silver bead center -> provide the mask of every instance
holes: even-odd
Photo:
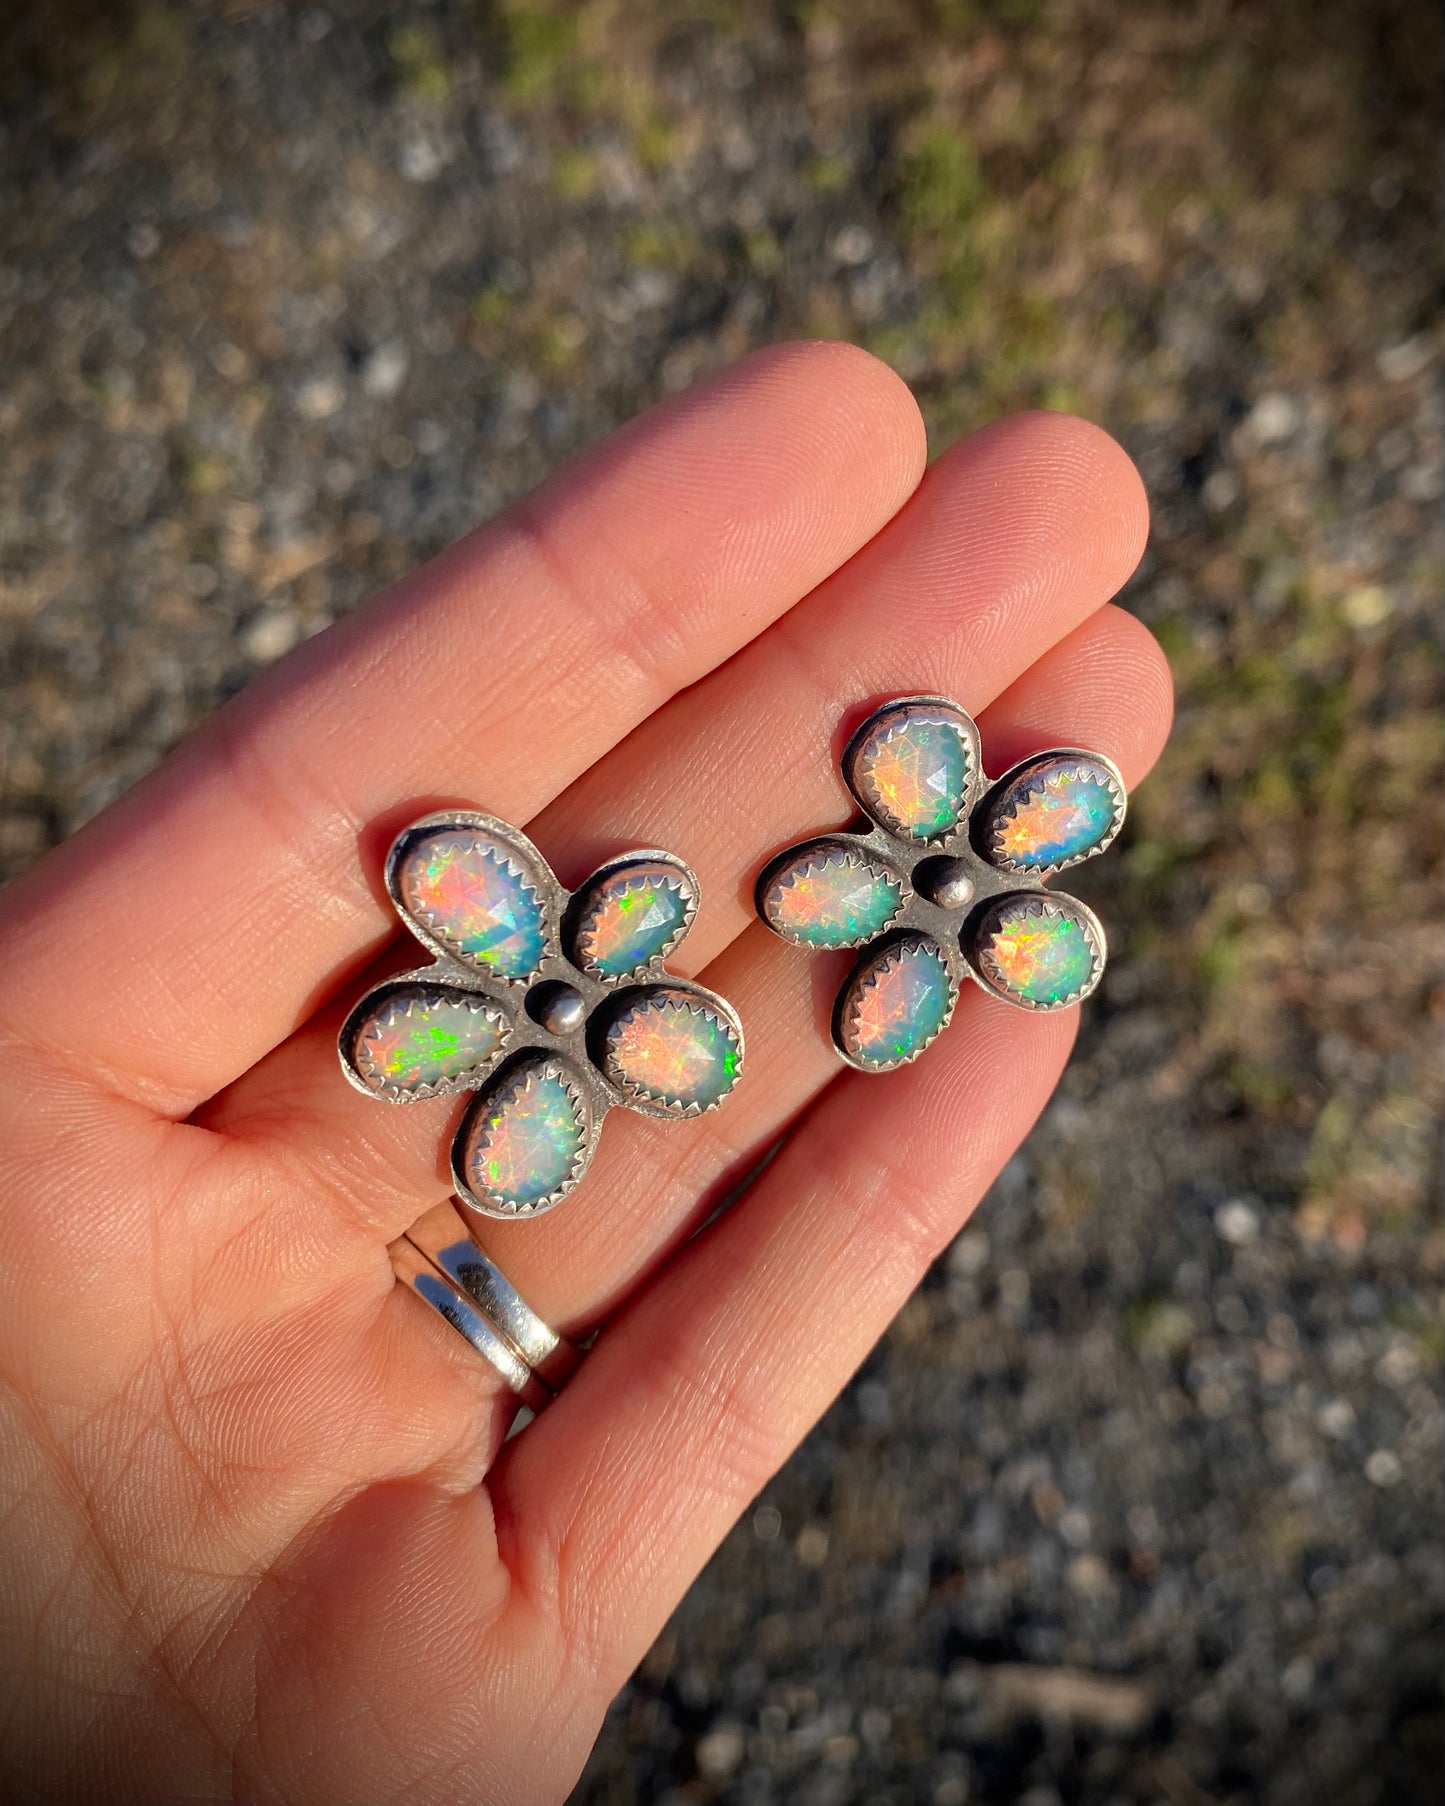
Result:
[[[915,871],[914,884],[928,900],[945,909],[962,909],[972,901],[975,893],[975,885],[966,862],[960,859],[945,858],[928,864],[922,871]]]
[[[537,987],[527,995],[527,1012],[550,1034],[560,1037],[568,1036],[581,1027],[586,1017],[586,1004],[581,994],[572,986],[562,982],[553,982]]]

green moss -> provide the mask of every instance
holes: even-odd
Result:
[[[666,169],[677,159],[679,136],[676,124],[663,111],[646,85],[635,80],[623,83],[618,100],[618,110],[632,153],[644,168],[655,174]]]
[[[1410,1338],[1425,1368],[1433,1370],[1445,1365],[1445,1323],[1407,1306],[1392,1306],[1386,1313],[1386,1318],[1392,1328]]]
[[[1268,815],[1293,816],[1299,804],[1300,796],[1292,753],[1287,750],[1275,750],[1266,755],[1257,767],[1250,785],[1251,800]]]
[[[774,274],[782,265],[784,260],[782,245],[770,227],[762,226],[744,234],[741,247],[744,261],[751,272],[764,276]]]
[[[510,289],[499,284],[490,284],[478,290],[473,296],[467,309],[474,325],[486,329],[492,329],[504,325],[514,314],[517,304],[517,297]]]
[[[194,496],[201,498],[211,497],[223,491],[231,481],[232,473],[229,465],[222,459],[214,455],[194,450],[184,454],[182,471],[186,489]]]
[[[895,369],[907,369],[916,363],[919,349],[918,334],[912,324],[884,320],[861,335],[861,342],[872,354]]]
[[[189,23],[181,9],[160,1],[138,7],[129,17],[120,9],[113,25],[105,22],[93,26],[81,39],[82,54],[73,78],[78,97],[85,109],[98,110],[113,106],[151,108],[168,98],[183,79],[195,80],[196,68]]]
[[[1139,899],[1140,908],[1134,913],[1144,915],[1150,904],[1163,907],[1172,896],[1193,855],[1192,850],[1168,839],[1153,831],[1147,837],[1136,840],[1121,854],[1122,873]]]
[[[837,155],[818,155],[805,164],[801,172],[803,181],[813,192],[823,195],[837,194],[846,191],[853,181],[853,171],[848,159]]]
[[[503,51],[503,84],[512,99],[526,106],[571,91],[580,70],[580,40],[585,7],[541,4],[534,0],[499,0],[492,13],[492,22]]]
[[[1230,1063],[1226,1076],[1230,1087],[1241,1100],[1252,1107],[1267,1112],[1277,1110],[1290,1103],[1296,1095],[1297,1083],[1288,1071],[1260,1063],[1238,1060]]]
[[[898,199],[899,217],[909,231],[951,247],[956,232],[972,218],[988,193],[977,155],[972,146],[959,130],[943,124],[932,124],[923,131],[914,149],[902,162]]]
[[[586,343],[587,334],[584,322],[574,315],[566,314],[539,321],[533,329],[532,347],[535,360],[545,373],[553,375],[563,374],[575,364]]]
[[[449,99],[452,89],[451,76],[433,34],[421,24],[412,23],[394,28],[388,43],[388,49],[402,90],[413,98],[440,107]]]
[[[623,255],[629,265],[683,273],[695,264],[700,254],[700,243],[692,227],[677,218],[658,217],[639,221],[628,230],[623,239]]]
[[[1188,623],[1180,616],[1166,615],[1151,623],[1151,628],[1162,649],[1172,665],[1182,662],[1194,652],[1193,638]]]
[[[600,173],[596,158],[584,150],[577,149],[561,152],[553,158],[551,169],[551,186],[560,199],[571,202],[583,200],[595,193],[599,184]]]
[[[1237,986],[1245,970],[1245,952],[1240,924],[1231,920],[1223,926],[1196,953],[1196,964],[1198,977],[1202,990],[1229,991]]]
[[[604,0],[492,0],[480,13],[482,30],[494,49],[504,92],[514,104],[527,108],[563,109],[588,124],[603,122],[619,128],[638,164],[654,173],[667,169],[678,156],[679,126],[658,103],[650,78],[650,63],[637,50],[638,31],[648,20],[620,12]],[[595,188],[596,172],[585,168],[578,150],[575,163],[559,158],[554,165],[554,184],[563,200],[583,198]]]
[[[1127,1345],[1137,1353],[1154,1359],[1175,1360],[1187,1352],[1194,1339],[1195,1328],[1192,1316],[1186,1307],[1170,1297],[1146,1296],[1135,1300],[1128,1308],[1125,1321],[1125,1338]]]
[[[1070,142],[1054,159],[1048,170],[1049,177],[1062,192],[1073,194],[1103,177],[1106,166],[1106,159],[1103,145],[1090,138]]]

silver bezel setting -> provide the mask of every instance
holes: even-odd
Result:
[[[667,987],[647,986],[633,999],[624,998],[608,1022],[603,1040],[603,1065],[608,1077],[632,1107],[643,1114],[674,1118],[698,1117],[719,1108],[742,1075],[744,1054],[741,1024],[733,1012],[716,994],[703,991],[693,992],[681,983]],[[650,1002],[679,1009],[713,1023],[731,1037],[737,1050],[737,1063],[732,1086],[709,1104],[683,1103],[649,1091],[633,1082],[617,1069],[612,1058],[615,1038],[622,1025],[635,1010],[647,1007]]]
[[[871,856],[846,837],[822,837],[797,845],[767,865],[757,887],[758,907],[771,930],[788,943],[820,951],[840,950],[865,944],[892,930],[906,909],[911,887],[907,876],[875,856]],[[813,941],[795,933],[776,918],[790,886],[810,872],[844,861],[896,886],[900,897],[887,921],[860,937],[834,942]]]
[[[833,1022],[833,1042],[846,1061],[858,1070],[875,1074],[895,1070],[913,1063],[941,1034],[952,1019],[961,990],[947,954],[930,936],[904,933],[872,947],[867,957],[855,965],[836,999]],[[948,1001],[943,1017],[936,1029],[909,1054],[891,1061],[874,1061],[851,1051],[848,1045],[849,1018],[857,1010],[863,992],[874,982],[899,965],[905,952],[919,947],[938,957],[948,986]]]
[[[1095,913],[1077,899],[1061,894],[1012,892],[996,899],[977,924],[975,943],[975,973],[989,992],[1025,1010],[1044,1012],[1066,1007],[1091,995],[1102,979],[1107,957],[1107,947],[1103,927]],[[1090,972],[1084,983],[1064,997],[1048,1003],[1025,997],[1009,989],[1001,978],[996,956],[981,944],[991,920],[1020,897],[1028,897],[1023,913],[1041,918],[1060,915],[1074,917],[1083,929],[1091,954]]]
[[[959,821],[966,821],[978,791],[982,775],[981,746],[975,722],[957,703],[940,695],[898,698],[874,710],[851,736],[842,758],[844,781],[865,813],[901,843],[913,847],[933,847],[951,838]],[[883,747],[913,724],[950,727],[959,731],[966,751],[963,791],[955,822],[925,836],[909,831],[888,808],[861,764],[870,746]],[[899,717],[895,725],[888,720],[895,713]]]
[[[1059,892],[1057,900],[1091,926],[1097,938],[1097,960],[1087,988],[1059,1003],[1041,1004],[1000,988],[975,965],[975,937],[992,906],[1009,896],[1031,893],[1054,897],[1043,889],[1045,877],[1085,861],[1113,841],[1123,824],[1127,803],[1122,777],[1113,762],[1096,753],[1071,747],[1048,749],[1015,764],[998,780],[989,780],[982,762],[976,725],[958,703],[946,697],[927,694],[894,698],[873,710],[850,736],[841,759],[843,779],[865,814],[861,825],[816,835],[782,849],[763,867],[754,892],[759,917],[780,938],[815,952],[826,949],[776,928],[768,910],[780,873],[806,849],[825,844],[887,870],[905,883],[905,902],[886,929],[869,938],[840,989],[834,1012],[834,1044],[842,1060],[859,1071],[880,1071],[852,1057],[840,1040],[838,1009],[863,969],[886,940],[912,933],[931,941],[942,956],[953,984],[960,990],[967,979],[1014,1007],[1036,1013],[1064,1007],[1090,994],[1102,977],[1106,956],[1104,934],[1092,910]],[[858,756],[877,726],[893,714],[916,709],[928,721],[935,711],[954,724],[966,723],[966,738],[973,751],[964,805],[951,828],[927,839],[900,834],[872,802],[856,771]],[[1106,839],[1085,853],[1040,870],[996,862],[977,842],[989,804],[1031,768],[1074,757],[1107,774],[1116,811]],[[955,906],[933,900],[928,893],[930,876],[945,859],[956,889],[969,893]]]
[[[384,880],[392,902],[416,938],[434,954],[475,973],[483,981],[502,984],[513,990],[529,988],[540,975],[547,944],[556,935],[555,896],[548,893],[556,883],[538,851],[524,835],[499,819],[472,812],[442,813],[416,821],[398,835],[387,855]],[[486,856],[493,853],[492,843],[500,843],[504,853],[503,866],[537,902],[543,925],[543,953],[527,973],[512,975],[503,973],[457,947],[440,935],[425,913],[412,909],[401,886],[405,868],[419,842],[436,833],[450,831],[465,833],[469,828],[475,832],[474,847]]]
[[[539,1055],[530,1050],[507,1062],[488,1091],[477,1096],[468,1108],[454,1138],[451,1159],[453,1180],[460,1193],[486,1214],[505,1220],[527,1219],[547,1212],[569,1195],[586,1172],[595,1151],[600,1124],[584,1088],[568,1062],[553,1056]],[[555,1078],[576,1106],[583,1131],[565,1179],[548,1193],[528,1203],[508,1200],[489,1190],[477,1190],[469,1170],[474,1147],[476,1125],[496,1101],[533,1083]]]
[[[603,902],[602,889],[620,876],[632,881],[624,883],[624,890],[640,889],[652,879],[638,864],[640,856],[634,854],[604,864],[573,894],[564,926],[564,939],[578,968],[614,987],[635,983],[634,973],[609,974],[601,970],[597,963],[581,949],[582,938]],[[684,902],[683,917],[667,942],[652,957],[652,963],[665,961],[681,943],[691,928],[696,917],[698,900],[696,880],[689,867],[673,855],[658,852],[651,861],[654,870],[660,868],[668,873],[663,883]],[[633,877],[632,867],[639,866]]]
[[[433,964],[400,973],[370,988],[349,1013],[337,1043],[347,1081],[367,1096],[401,1104],[468,1091],[477,1093],[452,1137],[451,1167],[461,1205],[482,1215],[509,1220],[539,1215],[569,1195],[585,1172],[608,1110],[620,1105],[663,1118],[702,1113],[667,1109],[635,1099],[605,1071],[598,1057],[609,1013],[628,990],[686,993],[727,1023],[737,1037],[740,1072],[744,1034],[734,1011],[712,990],[668,971],[663,962],[681,943],[686,927],[659,953],[627,975],[604,977],[571,959],[572,932],[594,886],[632,865],[669,867],[690,904],[687,928],[695,918],[699,888],[693,870],[676,855],[656,848],[640,848],[609,860],[572,893],[562,886],[529,838],[501,819],[480,811],[442,809],[407,825],[394,839],[383,868],[387,893],[404,925],[435,956]],[[538,900],[544,941],[542,954],[528,978],[507,977],[454,950],[408,905],[400,885],[401,867],[419,839],[441,831],[471,832],[498,845]],[[565,1185],[546,1201],[527,1208],[506,1207],[475,1191],[466,1174],[466,1146],[476,1114],[522,1060],[538,1055],[552,1059],[581,1098],[590,1127],[585,1156]],[[387,993],[410,984],[473,996],[500,1012],[507,1025],[502,1043],[485,1066],[415,1092],[380,1093],[369,1084],[355,1063],[355,1036]],[[526,1003],[533,990],[560,982],[578,992],[585,1006],[576,1027],[554,1034],[530,1013]]]
[[[508,1014],[481,991],[466,991],[459,986],[428,983],[433,968],[422,968],[418,972],[400,975],[372,989],[350,1013],[341,1032],[341,1045],[347,1050],[342,1061],[348,1077],[369,1095],[397,1104],[420,1101],[473,1089],[488,1079],[505,1056],[511,1024]],[[402,1006],[408,1011],[427,993],[443,995],[493,1019],[500,1033],[497,1047],[466,1071],[440,1081],[414,1086],[400,1086],[378,1075],[377,1083],[367,1083],[367,1072],[377,1070],[365,1057],[363,1038],[365,1030],[387,1010]]]
[[[1126,816],[1126,796],[1122,776],[1114,762],[1100,755],[1073,748],[1060,748],[1022,760],[990,784],[974,812],[985,855],[996,868],[1010,873],[1043,879],[1086,862],[1109,849],[1121,830]],[[1014,816],[1003,812],[1008,792],[1032,773],[1056,766],[1062,767],[1060,776],[1101,779],[1112,800],[1112,820],[1105,834],[1082,854],[1043,865],[1022,864],[1009,858],[997,845],[1002,826]]]

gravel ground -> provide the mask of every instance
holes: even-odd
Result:
[[[1039,1130],[837,1405],[719,1553],[617,1704],[576,1800],[1066,1806],[1409,1806],[1434,1797],[1445,1749],[1440,1276],[1442,500],[1440,173],[1429,117],[1442,45],[1433,7],[1071,0],[536,5],[70,4],[0,24],[0,870],[17,872],[127,786],[250,675],[640,406],[758,343],[803,331],[860,339],[915,384],[937,443],[1014,406],[1068,405],[1108,425],[1140,461],[1157,511],[1153,548],[1127,600],[1165,641],[1181,691],[1179,730],[1121,849],[1086,877],[1118,950],[1064,1086]]]

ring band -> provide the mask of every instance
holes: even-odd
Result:
[[[581,1350],[549,1327],[526,1303],[499,1268],[474,1241],[453,1203],[445,1203],[430,1211],[406,1232],[406,1238],[479,1309],[484,1317],[551,1392],[558,1392],[576,1370],[581,1358]]]
[[[540,1411],[553,1396],[516,1352],[470,1299],[443,1277],[414,1245],[404,1237],[391,1245],[392,1265],[398,1279],[454,1327],[489,1364],[534,1413]]]

